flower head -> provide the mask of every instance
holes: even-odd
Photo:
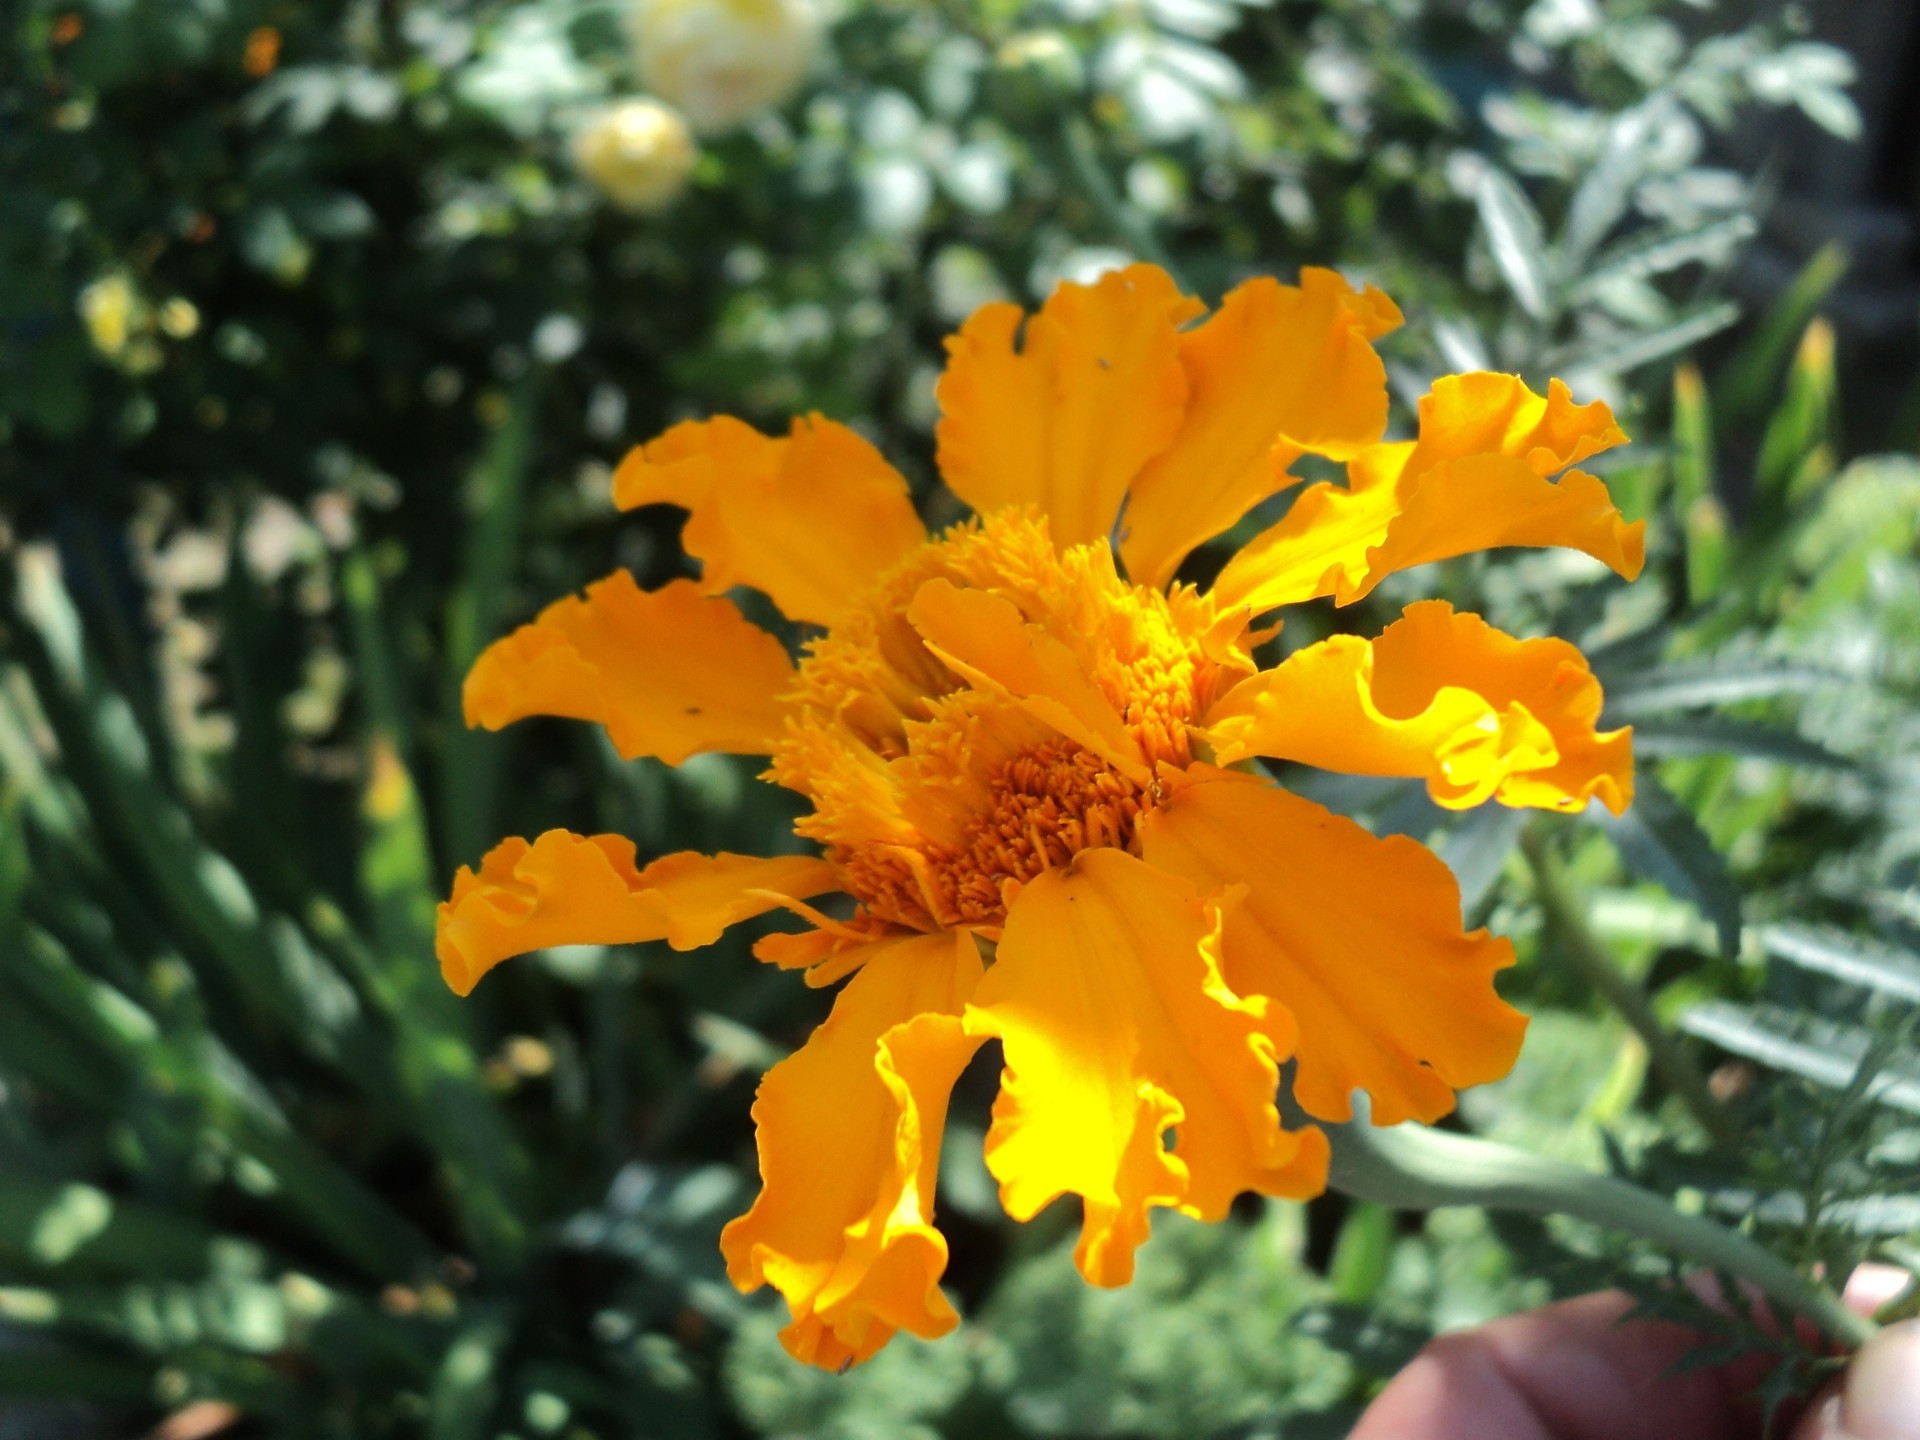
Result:
[[[664,210],[681,193],[698,153],[684,120],[670,107],[648,99],[631,99],[606,106],[594,112],[574,138],[574,156],[583,174],[617,206],[640,214]]]
[[[631,25],[641,74],[646,86],[678,107],[701,134],[723,131],[785,102],[795,93],[811,65],[820,38],[820,19],[813,0],[638,0]]]
[[[481,656],[465,689],[469,720],[492,728],[538,712],[601,722],[622,754],[678,762],[700,750],[769,755],[765,778],[803,796],[805,855],[674,854],[638,868],[631,842],[559,832],[505,843],[460,876],[440,915],[439,957],[461,993],[501,959],[549,944],[657,940],[692,949],[739,920],[784,908],[805,924],[760,940],[757,956],[839,990],[829,1019],[762,1083],[755,1109],[763,1190],[721,1241],[735,1283],[775,1285],[790,1303],[789,1351],[827,1367],[867,1359],[897,1330],[935,1337],[958,1321],[939,1288],[947,1247],[933,1221],[934,1178],[950,1088],[979,1045],[997,1039],[1004,1064],[985,1155],[1009,1214],[1024,1220],[1066,1192],[1081,1198],[1078,1268],[1093,1284],[1124,1284],[1156,1206],[1217,1219],[1240,1191],[1303,1197],[1324,1187],[1328,1144],[1314,1125],[1288,1129],[1275,1103],[1284,1061],[1301,1111],[1343,1121],[1361,1089],[1378,1124],[1442,1116],[1460,1089],[1507,1073],[1526,1025],[1492,985],[1512,946],[1461,924],[1458,889],[1443,863],[1409,838],[1380,839],[1241,765],[1255,756],[1421,781],[1441,806],[1624,807],[1631,795],[1630,736],[1596,731],[1601,692],[1578,650],[1555,639],[1518,640],[1440,601],[1417,602],[1377,637],[1337,636],[1261,670],[1253,653],[1279,607],[1313,598],[1358,599],[1392,571],[1497,545],[1572,545],[1632,578],[1643,542],[1578,461],[1623,439],[1606,407],[1490,373],[1445,378],[1422,401],[1416,439],[1385,444],[1386,377],[1371,342],[1400,322],[1391,301],[1325,270],[1241,285],[1209,316],[1156,268],[1138,266],[1057,291],[1035,315],[990,304],[950,339],[937,436],[940,473],[976,518],[928,536],[899,474],[853,430],[816,416],[773,438],[727,418],[681,424],[628,457],[613,480],[619,506],[679,505],[702,576],[644,593],[622,572],[555,606]],[[1190,552],[1296,481],[1287,467],[1309,452],[1347,465],[1348,483],[1309,486],[1202,589],[1176,579]],[[797,662],[725,596],[750,585],[813,631]]]

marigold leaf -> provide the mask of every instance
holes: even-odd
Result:
[[[1630,868],[1692,904],[1714,926],[1721,952],[1731,958],[1739,949],[1741,929],[1740,896],[1723,860],[1691,813],[1647,772],[1638,776],[1635,802],[1622,816],[1603,816],[1601,822]]]

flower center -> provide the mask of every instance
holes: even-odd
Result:
[[[795,681],[796,713],[767,777],[810,798],[814,808],[795,828],[821,843],[868,918],[921,929],[998,926],[1022,884],[1090,847],[1132,848],[1137,817],[1155,802],[1157,766],[1192,762],[1192,729],[1218,694],[1252,668],[1234,622],[1219,624],[1209,603],[1187,588],[1164,594],[1122,580],[1105,541],[1057,552],[1041,519],[1016,510],[953,528],[878,580],[866,600],[810,646]],[[1041,656],[1042,682],[1102,706],[1099,745],[1061,732],[1055,695],[1034,695],[1032,678],[997,674],[993,646],[949,664],[908,618],[918,596],[937,583],[994,597],[994,612]]]

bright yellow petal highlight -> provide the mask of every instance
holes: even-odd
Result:
[[[936,656],[954,672],[979,687],[1009,696],[1069,739],[1101,755],[1139,783],[1151,775],[1139,747],[1118,711],[1093,681],[1071,648],[1040,625],[1029,623],[1013,601],[984,590],[959,587],[938,578],[923,585],[909,607],[908,618]]]
[[[1335,271],[1306,268],[1297,288],[1263,277],[1238,286],[1205,323],[1181,335],[1180,354],[1190,393],[1181,427],[1169,446],[1147,464],[1131,485],[1121,550],[1133,580],[1164,588],[1191,548],[1233,525],[1247,510],[1294,481],[1285,468],[1305,452],[1346,460],[1381,438],[1388,404],[1385,368],[1369,342],[1401,324],[1399,310],[1378,290],[1355,291]]]
[[[1217,958],[1220,912],[1190,885],[1116,849],[1096,849],[1029,882],[1012,908],[996,958],[967,1012],[967,1030],[1001,1039],[1006,1066],[985,1153],[1009,1215],[1025,1221],[1063,1192],[1083,1198],[1083,1223],[1075,1263],[1090,1283],[1126,1284],[1156,1205],[1216,1220],[1243,1189],[1302,1198],[1324,1188],[1327,1148],[1319,1131],[1285,1132],[1276,1112],[1277,1063],[1291,1048],[1294,1025],[1280,1004],[1241,998],[1222,981]]]
[[[512,837],[488,852],[478,872],[463,866],[456,876],[450,898],[438,907],[436,949],[446,983],[458,994],[468,994],[483,974],[505,959],[549,946],[667,940],[675,949],[688,950],[712,943],[726,927],[779,906],[783,896],[804,899],[839,888],[832,868],[819,858],[800,856],[760,858],[724,853],[714,856],[679,851],[636,869],[636,846],[622,836],[586,836],[553,829],[532,842]]]
[[[788,437],[770,437],[731,417],[685,422],[627,456],[613,478],[614,500],[623,509],[668,502],[691,511],[681,539],[685,550],[703,563],[702,589],[713,595],[742,584],[762,590],[792,619],[827,625],[837,619],[857,596],[926,538],[905,481],[868,441],[846,426],[817,415],[794,420]]]
[[[691,581],[674,581],[657,591],[643,592],[625,571],[590,586],[584,597],[569,597],[549,606],[532,622],[486,649],[469,673],[463,693],[466,722],[493,730],[531,715],[555,715],[601,723],[623,758],[651,755],[675,765],[699,751],[769,754],[780,736],[786,708],[780,698],[791,687],[794,669],[780,642],[745,619],[729,599],[705,596]]]
[[[1557,639],[1518,640],[1441,600],[1415,603],[1375,641],[1341,635],[1299,651],[1274,669],[1251,677],[1226,695],[1208,718],[1219,764],[1228,765],[1252,753],[1349,773],[1424,778],[1435,803],[1457,810],[1495,799],[1504,804],[1578,812],[1595,795],[1616,815],[1625,810],[1632,793],[1631,731],[1595,732],[1603,701],[1600,687],[1577,647]]]
[[[1576,405],[1563,381],[1550,379],[1547,397],[1531,391],[1518,376],[1487,371],[1437,378],[1419,406],[1418,440],[1407,467],[1416,474],[1443,460],[1479,454],[1504,454],[1523,459],[1538,475],[1551,475],[1627,440],[1604,401]]]
[[[1346,489],[1323,482],[1302,493],[1286,516],[1243,548],[1224,568],[1212,592],[1221,607],[1246,605],[1256,612],[1326,594],[1346,605],[1368,594],[1386,575],[1424,563],[1500,546],[1563,546],[1582,550],[1631,580],[1644,564],[1644,522],[1626,523],[1600,479],[1577,469],[1552,482],[1549,473],[1623,439],[1604,403],[1575,407],[1558,381],[1542,399],[1511,376],[1473,375],[1442,379],[1422,402],[1418,442],[1376,445],[1352,460]]]
[[[1208,889],[1244,884],[1247,896],[1225,917],[1223,975],[1236,994],[1271,997],[1292,1012],[1298,1027],[1294,1092],[1303,1109],[1324,1120],[1350,1119],[1350,1093],[1362,1088],[1371,1095],[1376,1124],[1435,1120],[1453,1107],[1455,1090],[1503,1077],[1518,1054],[1527,1021],[1494,992],[1493,973],[1513,961],[1511,944],[1482,930],[1463,934],[1457,885],[1442,861],[1406,836],[1377,839],[1351,821],[1254,777],[1196,767],[1194,779],[1140,821],[1141,850],[1148,863]]]
[[[1107,536],[1131,478],[1177,431],[1188,395],[1177,326],[1205,311],[1201,303],[1183,296],[1163,270],[1136,264],[1088,285],[1062,284],[1026,324],[1020,349],[1014,347],[1024,319],[1020,306],[1002,303],[981,307],[947,341],[949,360],[936,392],[944,416],[936,428],[939,470],[953,492],[983,515],[1008,506],[1037,505],[1049,520],[1053,538],[1063,548]]]
[[[831,1369],[870,1358],[898,1330],[933,1339],[953,1329],[959,1319],[937,1286],[947,1260],[947,1244],[932,1223],[938,1155],[950,1089],[980,1041],[964,1032],[959,1016],[981,975],[981,960],[971,935],[961,932],[915,936],[880,945],[836,999],[831,1014],[801,1049],[766,1073],[753,1108],[763,1187],[750,1212],[726,1226],[721,1242],[731,1280],[744,1291],[770,1283],[787,1298],[793,1318],[780,1339],[795,1358]]]

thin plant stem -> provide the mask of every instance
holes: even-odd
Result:
[[[1832,1339],[1856,1348],[1879,1329],[1873,1320],[1850,1311],[1837,1295],[1754,1241],[1703,1216],[1684,1214],[1662,1197],[1616,1177],[1591,1172],[1490,1140],[1441,1132],[1413,1124],[1384,1128],[1371,1126],[1365,1094],[1356,1094],[1353,1122],[1326,1127],[1332,1147],[1330,1184],[1352,1197],[1406,1210],[1459,1205],[1568,1216],[1649,1240],[1685,1258],[1746,1283],[1789,1312],[1806,1318]]]
[[[1651,1065],[1718,1147],[1736,1146],[1740,1133],[1689,1054],[1657,1016],[1644,991],[1620,970],[1588,925],[1562,867],[1542,834],[1529,830],[1520,843],[1533,874],[1537,896],[1550,925],[1559,938],[1561,951],[1590,986],[1620,1015],[1645,1044]]]

